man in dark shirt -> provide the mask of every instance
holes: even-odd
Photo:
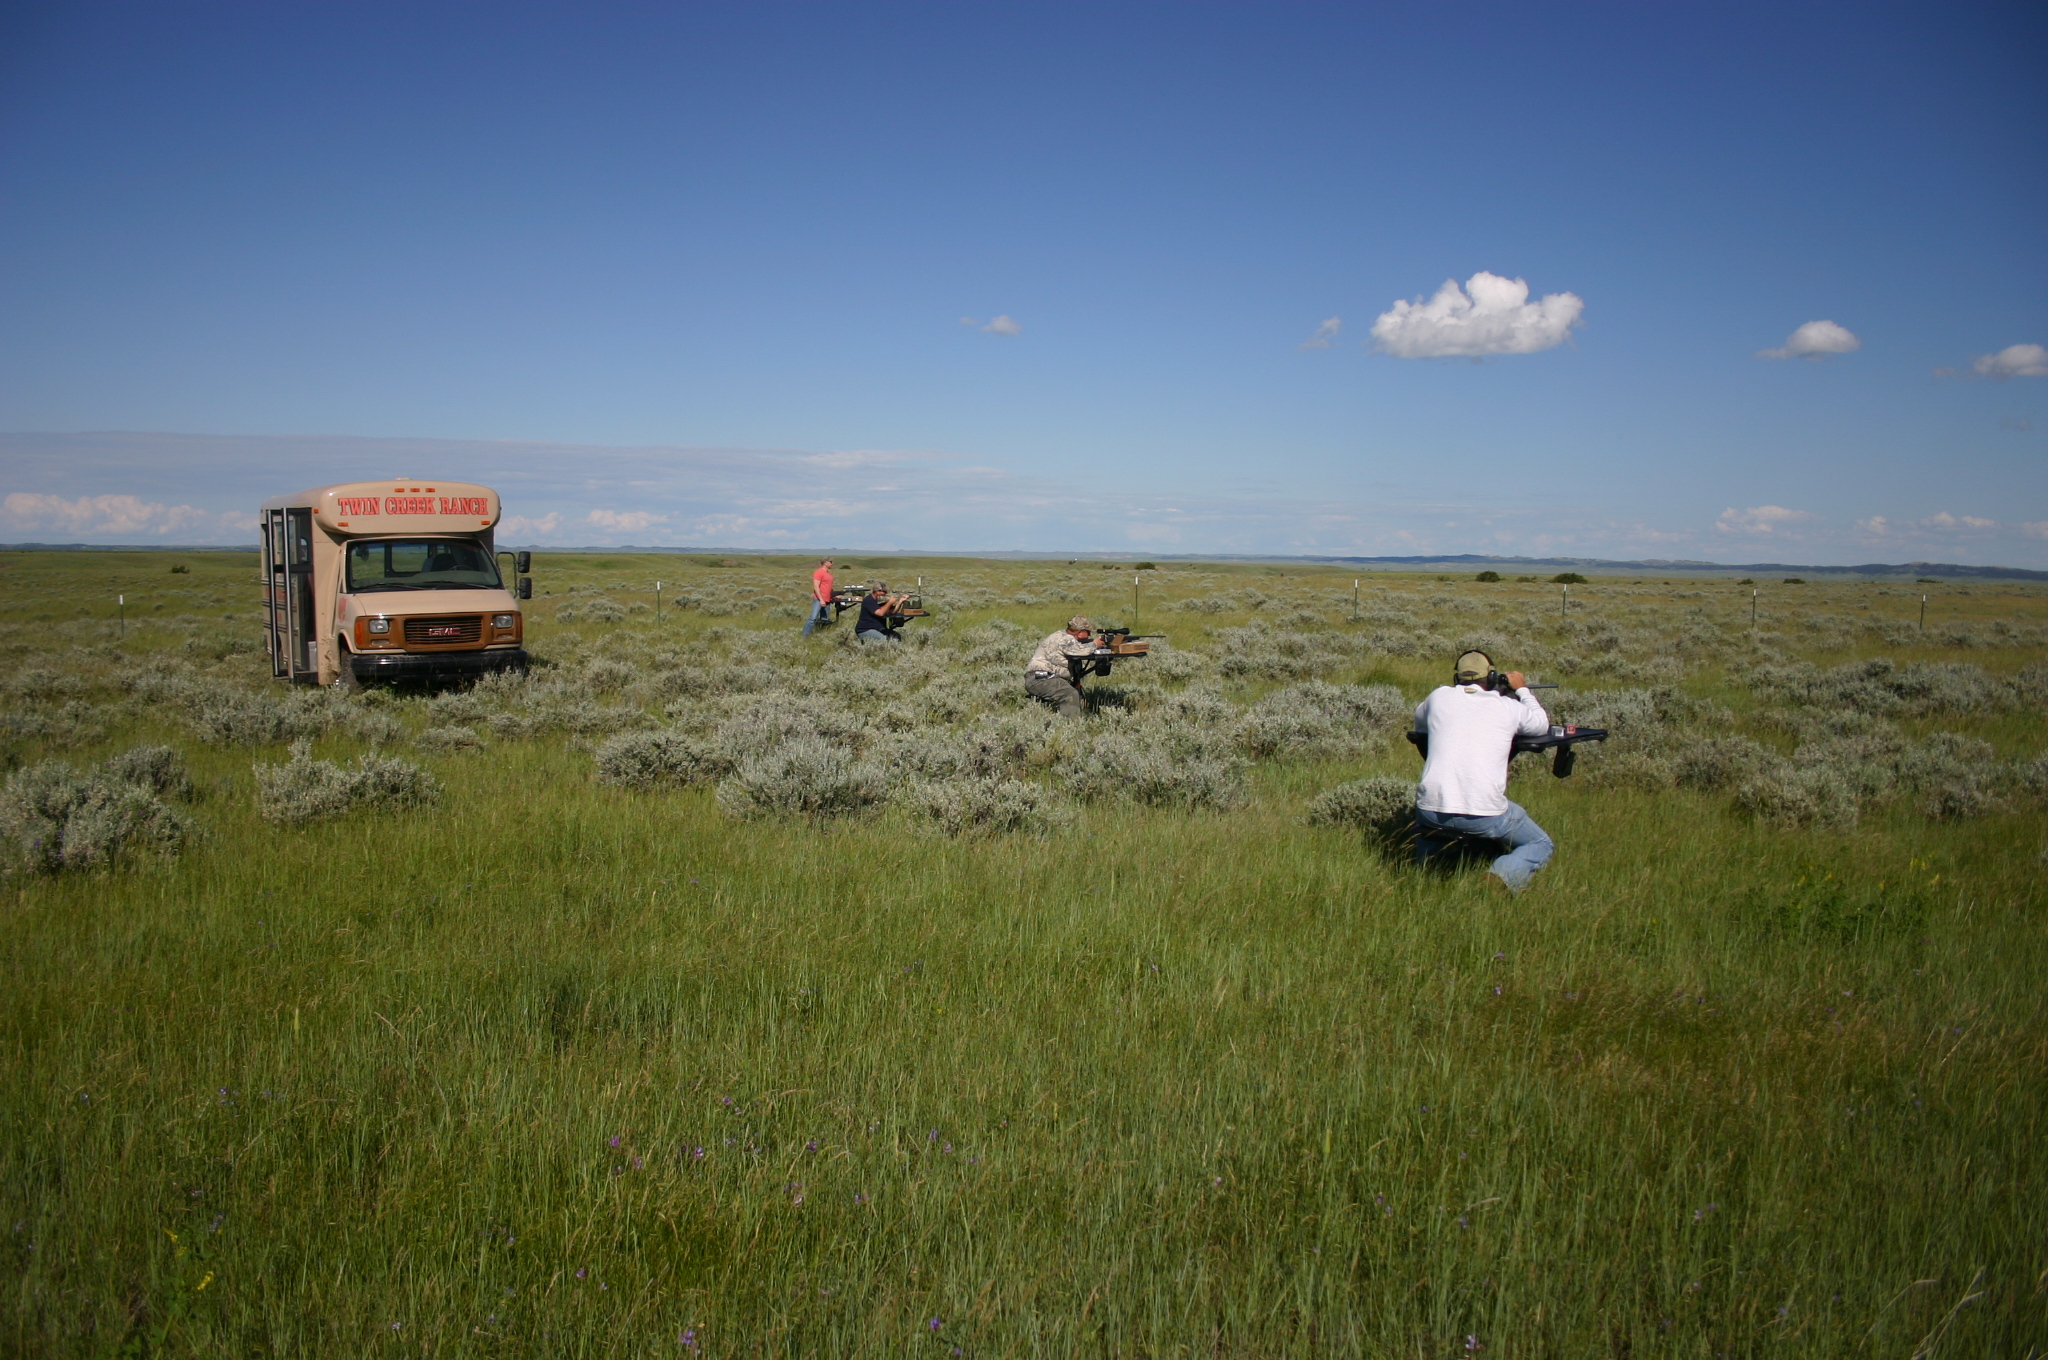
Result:
[[[861,600],[855,635],[863,643],[901,642],[896,630],[901,622],[897,615],[907,599],[908,595],[889,595],[885,582],[876,582]]]

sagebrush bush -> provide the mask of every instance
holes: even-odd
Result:
[[[5,872],[11,875],[110,868],[140,853],[173,856],[193,832],[189,820],[162,800],[192,788],[181,761],[167,747],[140,748],[112,759],[93,771],[81,773],[61,762],[48,761],[11,774],[0,789],[0,848],[5,854]]]
[[[608,739],[597,747],[594,754],[599,782],[632,788],[681,787],[719,778],[731,772],[737,762],[714,749],[710,743],[674,729],[623,733]]]
[[[529,687],[516,708],[491,714],[487,720],[494,731],[507,738],[527,738],[554,730],[580,736],[600,735],[646,726],[651,721],[641,709],[625,705],[600,705],[570,685],[554,684]]]
[[[188,800],[194,796],[195,786],[182,757],[174,748],[164,745],[152,745],[132,748],[101,763],[99,770],[105,779],[142,788],[157,796]]]
[[[2014,784],[2016,789],[2035,797],[2048,797],[2048,752],[2042,752],[2031,759],[2016,762],[2013,769]]]
[[[1826,766],[1796,767],[1782,762],[1768,770],[1755,773],[1741,783],[1736,790],[1737,803],[1763,821],[1786,828],[1809,826],[1840,830],[1852,828],[1857,822],[1859,810],[1856,790],[1840,771]]]
[[[1124,797],[1150,806],[1221,809],[1235,808],[1245,802],[1244,774],[1248,761],[1187,743],[1177,749],[1159,734],[1130,723],[1089,735],[1064,764],[1060,776],[1068,791],[1080,798]],[[1181,738],[1197,738],[1203,734],[1183,732]]]
[[[972,776],[919,782],[907,786],[900,800],[914,818],[947,835],[1023,833],[1042,836],[1071,822],[1073,810],[1041,785],[1012,778]]]
[[[1370,838],[1390,847],[1400,844],[1412,837],[1417,783],[1392,776],[1379,776],[1339,785],[1317,796],[1309,806],[1306,819],[1310,825],[1347,827],[1362,830]]]
[[[472,728],[459,725],[449,725],[425,729],[414,737],[414,743],[424,749],[440,753],[450,753],[483,749],[486,744],[480,734]]]
[[[338,689],[281,688],[250,690],[182,667],[138,672],[124,681],[132,694],[146,703],[164,705],[181,714],[192,733],[210,745],[251,745],[311,737],[338,730],[372,742],[395,739],[402,734],[402,726],[392,715],[377,710],[378,698],[353,697]]]
[[[211,745],[260,744],[319,734],[324,728],[324,713],[311,706],[282,698],[235,689],[216,689],[193,701],[188,711],[188,722],[193,734]]]
[[[2009,772],[1988,742],[1952,733],[1937,733],[1898,754],[1895,767],[1900,784],[1916,794],[1915,807],[1920,814],[1935,820],[1955,820],[1986,815],[2002,808]]]
[[[1961,663],[1914,663],[1902,667],[1888,658],[1873,658],[1825,670],[1809,662],[1759,666],[1748,674],[1749,685],[1760,693],[1800,705],[1845,708],[1878,715],[1911,715],[1958,714],[2004,710],[2019,702],[2020,692],[2015,683],[2001,680],[1977,666]]]
[[[1724,733],[1683,734],[1673,741],[1669,758],[1674,782],[1679,787],[1707,791],[1729,790],[1771,767],[1780,758],[1768,748],[1743,735]]]
[[[310,742],[303,739],[292,744],[289,761],[281,764],[257,763],[253,768],[258,790],[258,813],[269,821],[293,825],[341,815],[357,809],[413,810],[433,806],[441,799],[441,786],[432,774],[405,761],[368,754],[359,756],[353,768],[310,758]]]
[[[719,782],[716,799],[729,816],[744,818],[777,815],[797,815],[815,818],[843,816],[875,810],[888,795],[887,774],[881,767],[858,759],[847,749],[815,736],[796,736],[742,761],[730,776]]]
[[[37,701],[48,701],[81,696],[89,687],[83,677],[42,666],[28,666],[0,681],[0,692],[12,697]]]
[[[81,700],[70,700],[53,709],[39,706],[23,707],[0,713],[0,734],[16,740],[30,740],[61,749],[90,744],[102,740],[107,734],[106,715],[99,707]]]
[[[1264,757],[1283,755],[1334,757],[1355,754],[1369,746],[1382,744],[1412,722],[1413,706],[1392,686],[1333,685],[1311,680],[1274,691],[1255,704],[1240,721],[1233,735],[1238,748],[1250,755]]]
[[[638,668],[629,661],[611,657],[598,657],[586,663],[579,678],[580,685],[590,693],[609,693],[617,691],[635,682],[639,676]]]

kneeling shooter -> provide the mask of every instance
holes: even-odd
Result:
[[[1472,651],[1457,659],[1453,683],[1434,690],[1415,711],[1414,730],[1428,736],[1427,755],[1416,803],[1416,861],[1422,865],[1454,838],[1490,839],[1505,843],[1509,852],[1494,860],[1489,871],[1515,893],[1524,889],[1552,855],[1555,846],[1522,808],[1505,797],[1508,766],[1516,736],[1539,736],[1548,732],[1548,718],[1519,671],[1499,676],[1485,652]]]
[[[1074,616],[1064,630],[1052,633],[1038,645],[1027,666],[1026,693],[1056,707],[1063,718],[1085,718],[1086,704],[1078,685],[1085,672],[1097,664],[1092,621],[1084,616]]]
[[[897,632],[902,622],[901,612],[909,596],[904,594],[890,594],[885,582],[876,582],[861,600],[856,627],[856,638],[863,643],[901,642]]]

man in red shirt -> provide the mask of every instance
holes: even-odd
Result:
[[[813,598],[811,610],[803,629],[803,635],[808,637],[819,623],[830,623],[834,621],[830,609],[834,587],[831,558],[821,560],[813,575]]]

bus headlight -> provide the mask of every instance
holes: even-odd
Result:
[[[518,615],[506,613],[493,616],[493,627],[500,629],[511,629],[518,623]]]
[[[390,630],[390,620],[386,618],[373,618],[367,621],[367,633],[374,635],[381,635],[388,634]]]

